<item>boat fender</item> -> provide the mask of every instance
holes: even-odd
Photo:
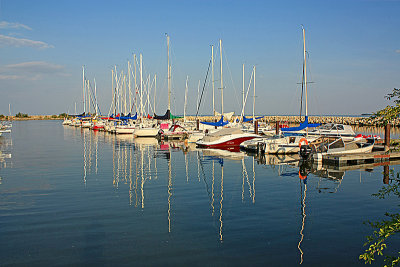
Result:
[[[305,142],[305,145],[308,145],[308,142],[306,138],[301,138],[299,142],[299,148],[301,148],[302,144],[302,142]]]

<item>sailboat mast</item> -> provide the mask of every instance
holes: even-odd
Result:
[[[254,65],[253,70],[253,79],[254,77],[253,82],[254,87],[253,98],[253,123],[257,123],[255,121],[255,99],[256,95],[255,94],[256,86],[255,82],[256,82],[255,78],[256,68]]]
[[[88,107],[88,112],[90,115],[90,106],[91,102],[90,93],[90,82],[91,81],[87,80],[87,88],[86,90],[88,99],[87,103]]]
[[[140,114],[142,118],[143,114],[143,99],[142,101],[143,97],[143,78],[142,73],[143,75],[142,66],[142,54],[140,54],[140,91],[141,89],[140,94]]]
[[[94,95],[95,101],[95,113],[96,117],[98,114],[98,110],[97,95],[97,88],[95,78],[94,79],[94,88],[95,86],[94,91],[95,91],[94,93],[95,97]]]
[[[82,78],[83,76],[83,109],[84,113],[86,112],[85,93],[85,73],[84,66],[82,66],[83,74]]]
[[[184,123],[186,120],[186,113],[187,101],[188,85],[188,75],[186,79],[185,93],[185,97],[184,101],[185,99],[184,106],[184,113],[183,115],[184,119]]]
[[[244,82],[245,77],[243,76],[245,76],[244,71],[245,73],[245,67],[243,63],[242,65],[242,108],[244,111],[244,96],[245,92],[244,94],[245,88],[245,80]],[[243,122],[243,117],[242,120]]]
[[[137,96],[138,96],[137,87],[137,61],[136,54],[134,54],[134,83],[135,91],[134,89],[135,93],[135,99],[134,97],[135,104],[136,108],[135,106],[136,113],[138,113]]]
[[[213,116],[215,116],[215,90],[214,73],[214,48],[213,50],[214,46],[212,44],[211,46],[211,50],[212,54],[211,52],[212,68],[212,98],[213,112]]]
[[[157,80],[157,76],[155,73],[154,78],[154,85],[155,83],[154,88],[154,97],[153,101],[154,105],[153,103],[154,109],[153,107],[154,111],[153,113],[156,114],[156,109],[155,111],[156,105],[156,88]]]
[[[128,86],[129,102],[129,113],[131,113],[132,105],[132,100],[131,83],[131,65],[129,61],[128,62]]]
[[[168,74],[168,110],[170,110],[170,105],[171,89],[171,80],[169,79],[171,79],[170,75],[171,77],[170,68],[170,61],[169,56],[170,58],[169,43],[169,37],[167,33],[166,37],[167,35],[167,52],[168,60],[167,62],[168,66],[167,70],[168,68],[167,76]]]
[[[222,62],[222,41],[220,38],[219,42],[220,40],[220,67],[221,89],[221,111],[222,117],[224,113],[223,104],[223,79]]]
[[[307,100],[308,102],[307,95],[307,80],[306,57],[306,52],[305,35],[305,31],[304,27],[302,27],[303,35],[303,45],[304,63],[304,76],[305,94],[305,116],[308,117],[308,105]]]

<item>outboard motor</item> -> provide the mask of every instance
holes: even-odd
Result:
[[[301,145],[300,148],[300,156],[301,156],[303,160],[309,160],[311,156],[312,152],[312,147],[311,149],[310,145],[306,144],[305,145]]]

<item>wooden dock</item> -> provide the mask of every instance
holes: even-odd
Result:
[[[385,165],[384,163],[400,159],[400,152],[390,152],[376,151],[371,153],[353,154],[324,155],[322,160],[323,164],[338,166],[358,165],[363,164],[374,164],[377,166],[381,165]]]

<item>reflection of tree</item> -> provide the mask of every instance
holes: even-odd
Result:
[[[387,246],[386,243],[389,238],[396,234],[400,232],[400,213],[391,213],[385,212],[386,219],[376,222],[368,222],[369,225],[375,229],[372,235],[367,237],[367,242],[363,245],[367,246],[369,245],[364,254],[360,255],[359,259],[363,259],[367,263],[372,263],[375,259],[375,255],[382,256],[384,255],[384,250]],[[390,195],[394,195],[400,198],[400,184],[399,173],[396,173],[396,178],[392,169],[390,173],[392,184],[385,186],[381,189],[377,193],[372,195],[382,199],[384,199]],[[385,255],[385,262],[388,266],[392,266],[397,265],[400,261],[400,252],[398,252],[398,256],[396,258],[395,256]]]

